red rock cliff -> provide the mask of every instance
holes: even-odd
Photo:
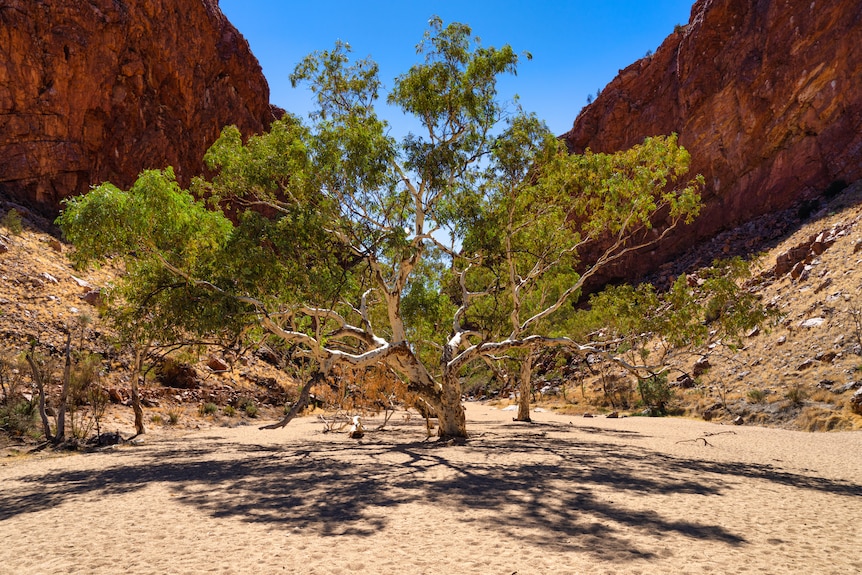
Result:
[[[692,156],[691,173],[706,176],[705,210],[696,222],[678,232],[654,252],[622,264],[614,276],[631,278],[651,270],[685,248],[719,231],[819,194],[835,180],[853,181],[862,177],[862,1],[852,0],[699,0],[693,7],[689,24],[678,28],[653,54],[622,70],[591,105],[584,109],[565,138],[573,152],[588,148],[606,153],[629,147],[649,136],[676,132]]]
[[[226,124],[235,124],[246,134],[262,131],[272,118],[268,85],[246,41],[221,13],[216,0],[0,0],[0,192],[49,212],[56,210],[62,197],[84,192],[93,184],[110,181],[127,188],[141,170],[172,165],[183,182],[201,171],[203,154]]]

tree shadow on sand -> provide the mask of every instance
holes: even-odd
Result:
[[[617,560],[653,556],[653,549],[636,547],[626,533],[647,533],[656,541],[668,534],[738,546],[746,543],[744,536],[721,525],[708,523],[705,518],[668,518],[659,510],[632,509],[608,496],[616,493],[643,496],[685,494],[713,497],[726,496],[740,477],[771,482],[802,490],[814,490],[855,497],[862,493],[860,485],[781,471],[767,465],[724,463],[678,458],[637,446],[604,443],[599,435],[589,439],[555,430],[525,433],[500,425],[460,446],[414,441],[417,431],[409,426],[370,435],[361,443],[348,442],[345,437],[317,434],[281,445],[232,443],[214,434],[184,445],[180,439],[162,440],[143,447],[122,449],[110,455],[112,466],[94,471],[62,471],[18,478],[26,487],[0,492],[0,521],[81,499],[133,492],[155,483],[168,485],[176,500],[217,517],[235,517],[284,529],[315,529],[322,535],[372,535],[385,527],[401,505],[418,501],[447,508],[448,516],[490,533],[504,533],[557,552],[582,551]]]

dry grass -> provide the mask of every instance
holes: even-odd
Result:
[[[814,432],[837,431],[846,431],[862,429],[862,417],[853,413],[848,409],[837,411],[833,409],[825,409],[821,407],[806,407],[795,421],[796,426],[799,430]]]

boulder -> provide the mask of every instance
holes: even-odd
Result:
[[[850,400],[850,407],[853,412],[862,415],[862,387],[853,394]]]
[[[100,290],[96,289],[92,290],[88,290],[79,297],[87,303],[95,307],[98,307],[102,305],[104,301]]]
[[[692,372],[694,377],[698,377],[707,371],[712,367],[708,359],[704,357],[698,360],[693,366]]]
[[[225,361],[217,356],[211,355],[208,359],[206,365],[212,370],[216,372],[221,372],[228,371],[230,368],[229,364]]]

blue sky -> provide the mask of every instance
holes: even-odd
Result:
[[[590,94],[594,95],[616,76],[618,71],[657,48],[677,24],[687,24],[693,0],[562,0],[529,2],[509,0],[361,1],[220,0],[221,10],[249,42],[271,87],[271,102],[301,116],[307,114],[313,105],[309,91],[291,88],[288,77],[301,58],[312,51],[332,48],[336,40],[348,41],[356,57],[370,57],[379,63],[384,86],[391,87],[393,79],[418,61],[415,50],[431,16],[438,15],[447,23],[455,21],[469,24],[485,46],[511,45],[517,52],[529,51],[534,59],[521,62],[517,77],[504,80],[499,90],[506,98],[518,93],[522,106],[545,121],[555,134],[566,133]],[[380,112],[393,126],[396,135],[410,128],[395,110]]]

